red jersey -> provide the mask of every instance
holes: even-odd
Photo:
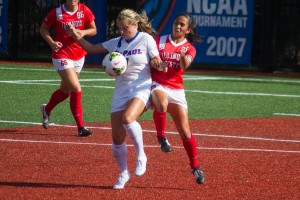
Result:
[[[161,59],[165,62],[167,63],[168,71],[166,72],[159,71],[155,69],[153,69],[152,74],[152,80],[166,87],[174,89],[184,89],[183,76],[184,72],[185,71],[180,68],[180,52],[181,48],[185,48],[186,50],[186,55],[188,59],[192,62],[196,54],[196,50],[194,46],[186,40],[182,41],[182,42],[177,44],[171,39],[171,35],[166,35],[160,37],[156,39],[156,41]]]
[[[67,22],[71,22],[76,29],[82,30],[95,19],[94,15],[88,7],[83,4],[78,3],[78,9],[72,13],[66,10],[66,4],[63,4],[60,6],[51,10],[48,14],[44,20],[44,24],[49,27],[54,27],[55,32],[56,36],[55,40],[61,42],[63,46],[58,52],[52,51],[52,58],[58,59],[67,58],[73,60],[78,60],[85,56],[88,53],[70,36],[72,35],[67,34],[65,30],[65,26]]]

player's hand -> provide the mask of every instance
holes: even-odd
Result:
[[[162,61],[159,63],[159,67],[158,70],[160,71],[167,72],[168,70],[167,63],[166,63]]]
[[[163,62],[159,56],[155,56],[155,57],[151,59],[150,64],[151,67],[159,71],[167,72],[168,69],[167,64],[168,63]]]
[[[58,52],[63,46],[64,45],[60,42],[56,41],[55,40],[53,44],[51,44],[51,46],[52,50],[56,52]]]
[[[81,38],[85,36],[85,32],[82,30],[76,29],[76,33],[79,37],[80,35],[80,39]]]
[[[187,49],[183,47],[180,49],[180,57],[183,58],[186,56]]]
[[[78,40],[84,36],[81,31],[75,28],[72,24],[73,23],[68,22],[66,25],[66,32],[72,36],[75,40]]]

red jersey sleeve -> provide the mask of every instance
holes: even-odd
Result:
[[[49,27],[52,27],[54,24],[56,20],[56,9],[52,9],[45,18],[44,20],[44,24]]]
[[[91,22],[95,20],[95,17],[91,10],[86,6],[84,6],[85,12],[84,12],[86,16],[85,17],[85,22],[87,25],[91,23]]]

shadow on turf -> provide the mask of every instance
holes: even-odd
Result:
[[[18,130],[0,130],[0,133],[14,133],[18,132]]]
[[[22,187],[35,188],[84,188],[103,189],[113,189],[113,186],[99,186],[85,185],[69,184],[51,183],[42,183],[24,182],[0,182],[0,186]],[[157,187],[132,187],[128,186],[127,188],[131,188],[150,189],[148,188],[156,189],[160,189],[177,190],[175,191],[182,190],[187,190],[183,188],[175,188]]]
[[[86,188],[103,189],[111,189],[114,187],[110,186],[98,186],[86,185],[68,184],[44,183],[23,182],[22,182],[0,182],[0,186],[5,186],[22,187],[40,188]]]

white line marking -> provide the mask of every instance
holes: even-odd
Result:
[[[209,91],[193,90],[184,90],[187,92],[201,93],[208,94],[218,94],[235,95],[241,95],[258,96],[264,96],[281,97],[285,97],[300,98],[300,95],[286,94],[277,94],[261,93],[254,93],[238,92],[223,92]]]
[[[185,75],[185,79],[183,80],[217,80],[234,81],[241,81],[258,82],[276,83],[300,83],[300,81],[296,79],[292,80],[294,79],[288,80],[280,78],[280,81],[277,77],[277,79],[268,78],[264,79],[254,78],[250,78],[242,77],[244,78],[230,77],[220,77],[204,76],[200,76],[194,77],[196,76]]]
[[[296,80],[278,79],[251,78],[243,77],[244,78],[226,77],[201,76],[184,75],[184,80],[217,80],[240,81],[258,82],[262,82],[291,83],[300,83],[300,81]],[[194,90],[184,90],[187,92],[207,94],[212,94],[231,95],[235,95],[266,96],[277,97],[300,98],[300,95],[294,94],[281,94],[259,93],[237,92],[224,92],[214,91]],[[13,80],[15,81],[9,80],[4,80],[0,81],[0,83],[19,84],[25,85],[26,84],[30,85],[34,84],[35,85],[39,85],[56,86],[60,85],[60,80],[54,79],[56,80]],[[54,70],[44,69],[21,68],[5,67],[0,67],[0,69],[7,70],[16,70],[39,71],[52,71]],[[106,78],[104,79],[80,79],[80,82],[91,82],[110,81],[114,81],[114,78]],[[89,88],[98,88],[115,89],[111,86],[86,86],[82,85],[82,87]],[[105,73],[103,72],[89,71],[83,72],[86,73]],[[59,82],[56,84],[49,84],[49,82]]]
[[[250,78],[244,77],[240,78],[234,77],[218,77],[203,75],[189,75],[185,74],[184,76],[184,80],[217,80],[240,81],[259,82],[265,82],[292,83],[300,83],[300,81],[297,79],[292,79],[288,80],[280,77],[276,77],[276,79],[270,78]],[[55,71],[53,67],[53,69],[45,69],[27,68],[23,68],[5,67],[0,67],[0,70],[11,70],[30,71]],[[91,74],[98,73],[105,74],[105,72],[103,71],[88,71],[82,70],[81,73],[93,73]]]
[[[216,150],[233,151],[248,151],[263,152],[267,152],[284,153],[300,153],[300,151],[292,150],[278,150],[262,149],[251,149],[235,148],[211,148],[201,147],[197,149],[208,150]]]
[[[300,140],[291,140],[283,139],[265,138],[255,137],[237,136],[229,135],[213,134],[209,134],[193,133],[194,136],[210,137],[229,138],[239,139],[254,140],[268,141],[277,142],[297,143],[300,143]],[[37,125],[41,125],[41,123],[31,122],[26,122],[12,121],[0,120],[0,123],[13,123],[18,124]],[[62,125],[50,123],[50,126],[55,126],[72,128],[76,128],[78,126],[70,125]],[[111,130],[111,128],[109,127],[96,127],[88,126],[88,128],[96,129]],[[143,129],[143,132],[148,133],[156,133],[156,131],[152,130]],[[177,134],[179,133],[175,132],[166,131],[167,134]]]
[[[0,81],[0,82],[7,83],[13,83],[18,84],[23,83],[21,84],[26,83],[33,83],[48,82],[46,83],[51,82],[59,82],[60,84],[61,80],[57,79],[53,79],[55,80],[16,80]],[[111,81],[115,81],[115,79],[110,78],[107,78],[103,79],[80,79],[81,82],[94,82]]]
[[[213,91],[193,90],[185,90],[185,92],[199,93],[206,94],[212,94],[231,95],[260,96],[280,97],[296,98],[300,98],[300,95],[288,94],[278,94],[262,93],[258,93],[238,92],[223,92]],[[49,80],[48,82],[43,80],[42,79],[39,83],[38,80],[32,80],[32,83],[30,80],[26,80],[22,81],[23,80],[18,80],[16,81],[0,81],[0,83],[19,84],[26,85],[24,84],[31,85],[40,85],[53,86],[57,86],[61,85],[59,83],[55,84],[48,83],[51,82],[59,82],[59,80]],[[81,82],[98,81],[114,81],[114,79],[80,79]],[[101,88],[114,89],[114,87],[112,86],[88,86],[81,84],[81,87],[88,88]],[[41,82],[45,82],[46,83],[41,83]]]
[[[30,143],[35,143],[52,144],[56,144],[75,145],[80,145],[99,146],[111,146],[111,144],[90,143],[80,142],[66,142],[56,141],[36,140],[28,140],[8,139],[0,139],[0,141],[5,142],[11,142]],[[229,151],[246,151],[265,152],[284,153],[300,153],[300,151],[290,150],[281,150],[261,149],[253,149],[233,148],[217,148],[201,147],[197,147],[197,149],[204,150],[210,150]],[[144,145],[144,147],[149,148],[157,148],[160,146],[152,145]],[[180,146],[173,146],[171,147],[181,149],[184,147]],[[132,145],[126,145],[132,147],[134,146]]]
[[[60,84],[56,84],[44,83],[21,83],[23,82],[16,83],[16,82],[13,84],[17,84],[26,85],[24,84],[29,85],[38,85],[53,86],[60,86]],[[113,89],[116,87],[108,86],[86,86],[81,84],[81,87],[90,88],[102,88]],[[0,83],[2,82],[1,80]]]
[[[291,116],[300,117],[300,114],[296,114],[282,113],[273,113],[273,115],[282,116]]]
[[[27,71],[39,71],[48,72],[52,71],[50,72],[55,72],[55,70],[52,66],[52,69],[41,69],[25,68],[16,68],[4,67],[0,67],[0,70],[12,70]],[[94,74],[97,73],[101,74],[105,74],[105,72],[97,71],[88,71],[82,70],[80,73]]]

